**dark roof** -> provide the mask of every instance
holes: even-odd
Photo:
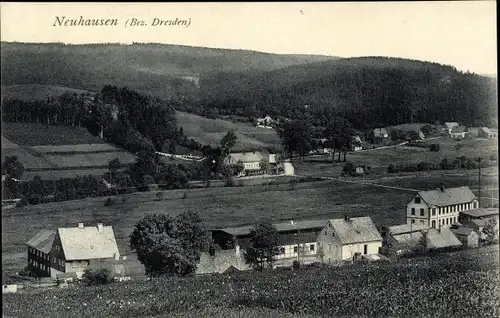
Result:
[[[467,128],[464,126],[456,126],[451,129],[451,133],[462,133],[467,131]]]
[[[455,229],[449,229],[456,235],[463,236],[467,236],[474,232],[474,229],[469,228],[462,226]]]
[[[342,244],[349,244],[365,242],[381,241],[382,238],[376,227],[372,221],[370,217],[357,217],[355,218],[350,218],[349,220],[341,219],[333,219],[329,221],[332,225],[336,234],[339,238]]]
[[[461,246],[462,244],[458,239],[451,231],[450,229],[446,228],[442,228],[440,232],[434,228],[430,228],[427,235],[428,241],[428,248],[433,249],[437,249],[441,248]]]
[[[462,214],[478,218],[496,215],[500,214],[499,213],[499,209],[497,208],[479,208],[477,209],[468,210],[464,211],[461,211]]]
[[[414,233],[415,232],[419,232],[423,230],[428,230],[429,226],[428,225],[416,224],[404,224],[400,225],[394,226],[389,227],[389,233],[393,235],[406,234]]]
[[[456,204],[468,203],[473,201],[476,197],[472,191],[466,186],[451,188],[446,188],[442,192],[440,189],[427,191],[421,191],[417,194],[429,205],[442,206],[446,206]]]
[[[323,228],[329,220],[304,220],[302,221],[293,221],[293,223],[290,221],[286,222],[276,223],[273,225],[277,228],[278,232],[289,232],[301,230],[319,230]],[[234,236],[242,236],[249,235],[251,231],[254,227],[252,224],[247,226],[235,227],[230,227],[218,229],[214,231],[222,231]]]
[[[26,243],[26,245],[47,254],[48,253],[49,253],[52,248],[53,243],[55,238],[55,232],[50,230],[44,229],[42,229],[33,237]]]

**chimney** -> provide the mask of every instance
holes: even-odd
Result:
[[[235,251],[236,255],[239,255],[240,253],[240,247],[238,243],[236,243],[235,247]]]
[[[97,223],[97,226],[98,232],[102,232],[103,230],[103,223]]]
[[[347,215],[344,216],[345,221],[350,221],[350,217]]]
[[[78,223],[78,227],[79,229],[83,229],[84,227],[84,223]]]

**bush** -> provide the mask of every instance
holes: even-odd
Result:
[[[26,206],[28,203],[27,199],[24,197],[22,197],[21,200],[16,203],[16,207],[19,207],[17,208],[21,207]]]
[[[431,144],[430,147],[430,151],[437,152],[441,151],[440,150],[440,145],[438,144]]]
[[[112,198],[107,198],[107,200],[105,202],[104,206],[107,207],[112,206],[116,204],[116,200]]]
[[[159,191],[161,192],[157,192],[156,194],[156,198],[158,201],[162,201],[163,200],[163,196],[164,196],[163,192]]]
[[[105,268],[100,268],[102,269],[86,269],[82,277],[82,281],[88,286],[93,285],[103,285],[108,284],[112,282],[114,278],[112,274],[109,270]]]
[[[300,267],[300,262],[296,260],[294,260],[292,264],[293,269],[299,269]]]

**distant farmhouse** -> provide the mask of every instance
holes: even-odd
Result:
[[[262,171],[261,162],[268,164],[271,171],[276,169],[277,160],[276,159],[276,154],[269,153],[257,151],[250,152],[237,152],[231,153],[225,158],[224,163],[230,165],[241,163],[243,164],[244,170],[240,174],[240,176],[258,175],[267,173],[266,171]]]
[[[72,277],[77,278],[81,278],[86,268],[107,268],[115,275],[119,275],[123,276],[125,272],[123,263],[120,259],[120,255],[112,227],[98,223],[97,226],[85,227],[83,223],[79,223],[77,227],[69,228],[58,228],[56,232],[50,230],[44,229],[40,231],[31,239],[26,243],[28,250],[28,270],[36,276],[41,277],[64,278]]]
[[[451,136],[451,130],[455,127],[459,126],[460,125],[456,122],[445,122],[444,124],[444,128],[447,133],[447,134]]]
[[[278,231],[279,239],[279,253],[276,257],[275,267],[291,266],[295,260],[304,264],[320,262],[333,263],[352,260],[357,256],[377,260],[378,250],[382,243],[382,238],[370,218],[366,217],[351,218],[346,217],[341,219],[335,219],[291,221],[274,224]],[[246,270],[251,268],[244,262],[244,251],[251,246],[250,235],[253,225],[218,229],[212,231],[212,238],[216,248],[212,255],[204,253],[198,267],[197,274],[203,274],[213,272],[221,273],[230,270]]]
[[[269,115],[267,115],[263,118],[258,118],[257,121],[256,126],[258,127],[267,128],[271,129],[274,128],[274,123],[275,125],[276,121],[272,119]]]
[[[387,138],[389,137],[388,132],[386,128],[375,128],[374,130],[373,128],[374,137],[377,138],[383,138],[381,139]]]
[[[461,139],[465,138],[468,132],[467,127],[463,126],[456,126],[451,129],[451,131],[450,136],[455,139]]]
[[[478,137],[483,138],[492,139],[496,139],[498,135],[497,132],[497,130],[491,129],[487,127],[480,127],[478,131]]]
[[[353,137],[353,144],[351,146],[351,150],[354,151],[359,151],[363,149],[362,144],[363,146],[363,143],[359,135],[357,135]]]
[[[436,190],[426,191],[420,191],[408,204],[406,210],[407,220],[407,224],[419,224],[428,226],[437,229],[444,227],[448,227],[457,222],[458,222],[459,212],[478,208],[478,199],[467,186],[447,189],[443,187]]]

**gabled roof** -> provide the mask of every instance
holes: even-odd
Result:
[[[26,243],[26,245],[42,252],[46,254],[49,253],[52,247],[55,237],[55,232],[50,230],[44,229],[42,229],[33,237]]]
[[[451,231],[450,229],[446,228],[442,228],[440,232],[434,228],[430,228],[427,235],[428,243],[428,248],[432,249],[439,248],[452,247],[461,246],[462,244],[458,239]]]
[[[456,122],[445,122],[444,126],[445,125],[448,129],[450,129],[454,127],[458,126],[460,125]]]
[[[484,227],[490,221],[487,219],[473,219],[475,220],[471,220],[464,223],[464,226],[468,227],[473,226],[480,227]]]
[[[462,226],[455,229],[450,229],[455,235],[466,236],[470,235],[473,232],[475,232],[474,229],[469,228]]]
[[[416,224],[403,224],[401,225],[393,226],[389,227],[389,233],[393,235],[410,234],[410,233],[419,232],[423,230],[428,230],[429,226],[428,225]]]
[[[229,161],[231,163],[235,163],[241,160],[243,163],[254,162],[260,162],[264,157],[264,155],[260,152],[240,152],[236,153],[230,153],[226,159],[225,161]]]
[[[487,127],[481,127],[480,129],[485,133],[492,133],[490,129]]]
[[[421,191],[417,193],[428,205],[441,206],[445,206],[455,204],[468,203],[473,201],[476,197],[472,191],[466,186],[451,188],[444,188],[442,192],[440,189],[427,191]]]
[[[329,220],[342,244],[352,244],[357,243],[377,241],[381,241],[382,238],[376,227],[372,221],[370,217],[357,217],[355,218],[350,218],[349,220],[341,219],[335,219]]]
[[[277,228],[278,232],[288,232],[304,230],[321,230],[329,220],[324,219],[322,220],[307,220],[293,221],[293,225],[290,221],[286,222],[276,223],[273,225]],[[251,231],[254,227],[253,225],[247,225],[249,226],[233,227],[222,228],[215,230],[225,232],[234,236],[240,236],[249,235]]]
[[[88,226],[81,228],[76,227],[72,228],[59,228],[58,233],[64,253],[65,259],[69,261],[74,260],[84,260],[93,259],[112,258],[120,255],[113,230],[111,226],[103,226],[101,230],[94,226]]]
[[[387,133],[387,129],[383,127],[381,128],[374,128],[374,132],[376,133],[380,133],[385,134]]]
[[[462,126],[456,126],[451,129],[451,133],[461,133],[466,132],[467,128],[468,127]]]
[[[499,209],[497,208],[480,208],[476,209],[473,209],[459,212],[462,214],[478,218],[487,217],[497,215],[499,214]]]
[[[206,252],[202,252],[200,255],[200,260],[197,266],[196,273],[197,274],[223,273],[231,267],[233,267],[238,270],[248,270],[252,268],[245,262],[244,256],[244,252],[242,251],[237,255],[234,250],[217,250],[213,256]]]

